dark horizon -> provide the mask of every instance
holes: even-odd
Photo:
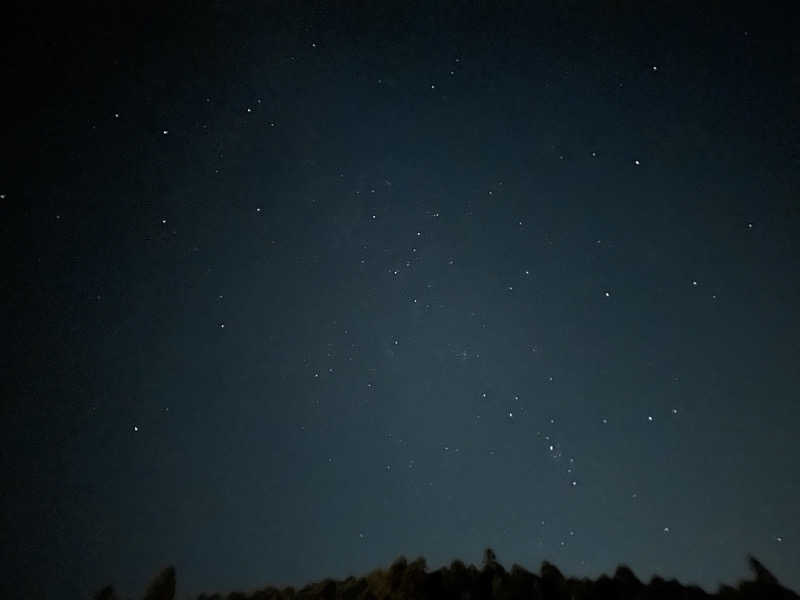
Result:
[[[196,600],[261,600],[298,599],[307,600],[341,598],[345,600],[378,600],[395,599],[434,600],[471,598],[475,600],[555,600],[568,597],[572,600],[612,598],[618,600],[680,597],[689,600],[769,598],[787,600],[800,598],[796,593],[783,586],[761,562],[751,555],[746,558],[751,571],[751,579],[741,578],[734,586],[723,584],[715,590],[706,590],[699,586],[654,574],[648,581],[639,577],[625,564],[620,564],[610,573],[604,573],[594,578],[570,576],[548,561],[542,561],[538,572],[532,572],[516,562],[507,570],[491,548],[485,548],[481,568],[457,559],[436,569],[429,568],[424,557],[420,556],[411,561],[400,555],[386,568],[376,568],[367,573],[338,579],[327,577],[298,587],[265,585],[254,588],[199,593]],[[143,600],[173,600],[191,596],[178,594],[178,581],[175,568],[171,565],[161,570],[148,584]],[[111,584],[95,593],[94,600],[116,600],[120,598]]]
[[[272,582],[292,585],[386,565],[399,555],[427,557],[431,565],[477,560],[488,545],[512,565],[551,562],[570,575],[598,575],[624,563],[644,579],[654,573],[710,588],[742,578],[747,554],[757,556],[785,586],[800,590],[800,402],[800,69],[797,14],[788,7],[637,3],[263,2],[219,2],[80,3],[48,9],[17,1],[2,22],[5,158],[0,169],[5,302],[2,416],[9,436],[0,457],[3,558],[10,574],[0,585],[4,596],[87,598],[107,582],[130,594],[165,564],[174,564],[189,593]]]

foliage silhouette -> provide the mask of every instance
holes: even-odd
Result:
[[[118,597],[116,595],[113,586],[109,585],[100,590],[94,595],[93,600],[117,600]]]
[[[640,580],[628,566],[619,564],[612,578],[604,574],[595,580],[565,577],[556,566],[546,561],[542,563],[538,575],[516,564],[506,571],[490,547],[484,553],[482,570],[456,559],[448,566],[429,572],[424,557],[419,557],[410,563],[403,555],[395,559],[388,569],[377,569],[363,577],[349,577],[341,581],[327,579],[307,585],[300,589],[268,587],[250,592],[234,592],[227,594],[200,595],[197,600],[605,600],[662,600],[679,598],[686,600],[800,600],[798,594],[782,586],[771,572],[752,555],[747,558],[755,579],[740,582],[737,587],[722,585],[716,593],[709,593],[697,586],[680,584],[676,579],[667,580],[655,575],[647,585]],[[174,600],[176,583],[174,567],[167,567],[150,583],[144,600]],[[117,600],[113,588],[107,585],[94,596],[94,600]]]
[[[174,600],[176,585],[176,575],[174,567],[170,566],[161,571],[152,581],[149,586],[145,595],[145,600]]]

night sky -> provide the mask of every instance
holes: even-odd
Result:
[[[426,557],[432,569],[458,558],[477,563],[488,545],[507,568],[515,561],[534,570],[547,558],[569,575],[594,577],[625,562],[645,581],[655,573],[714,590],[748,575],[746,554],[753,553],[787,586],[800,589],[800,341],[800,58],[795,15],[754,2],[746,13],[727,4],[569,2],[543,5],[388,2],[175,3],[50,13],[21,8],[2,26],[4,98],[1,198],[4,307],[2,507],[4,594],[84,599],[107,583],[137,597],[162,566],[176,565],[179,596],[361,575],[402,555]]]

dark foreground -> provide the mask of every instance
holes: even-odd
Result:
[[[620,564],[612,578],[602,574],[597,580],[565,578],[555,565],[543,561],[539,574],[532,573],[516,564],[507,572],[491,550],[486,549],[482,570],[457,560],[449,566],[428,573],[424,557],[409,563],[403,557],[396,559],[388,569],[378,569],[363,577],[338,580],[328,579],[308,585],[300,589],[267,587],[257,591],[207,594],[201,594],[197,600],[470,600],[519,600],[660,599],[795,599],[800,600],[800,596],[780,585],[776,578],[754,557],[748,557],[754,579],[741,581],[737,587],[721,586],[715,594],[709,594],[699,587],[684,585],[673,579],[668,581],[656,576],[647,584],[641,582],[628,567]],[[165,569],[153,580],[144,596],[144,600],[174,600],[176,586],[175,569],[170,567]],[[115,600],[119,597],[109,585],[95,595],[95,600]]]

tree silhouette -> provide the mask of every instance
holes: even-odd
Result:
[[[103,588],[94,595],[94,600],[117,600],[117,596],[114,590],[113,586],[109,585]]]
[[[483,570],[456,559],[448,566],[429,572],[424,558],[420,557],[409,563],[404,556],[397,557],[387,569],[375,569],[366,576],[350,577],[341,581],[326,579],[309,584],[297,590],[290,586],[285,588],[267,587],[257,591],[207,595],[200,595],[197,600],[606,600],[671,600],[677,598],[685,600],[800,600],[800,596],[780,584],[775,576],[759,561],[750,555],[748,559],[755,578],[738,583],[737,587],[723,585],[712,595],[696,585],[684,585],[674,579],[666,580],[659,576],[653,576],[649,583],[643,583],[626,564],[618,566],[613,577],[602,575],[596,579],[565,577],[553,563],[543,561],[539,574],[532,573],[515,564],[508,573],[499,562],[493,550],[487,547],[483,556]],[[169,567],[159,573],[148,586],[144,600],[175,600],[175,568]],[[95,594],[94,600],[118,600],[110,584]]]
[[[170,566],[161,571],[151,582],[144,597],[144,600],[174,600],[176,584],[176,576],[174,567]]]
[[[492,548],[488,547],[484,550],[483,559],[483,567],[490,567],[494,566],[497,562],[497,558],[495,553]]]

